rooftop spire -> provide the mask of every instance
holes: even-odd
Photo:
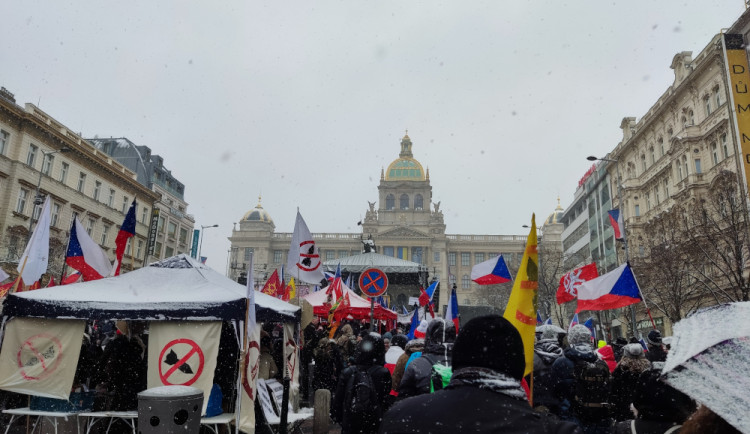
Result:
[[[401,151],[399,155],[402,158],[413,158],[412,149],[411,151],[412,143],[408,135],[408,129],[405,135],[401,141]]]

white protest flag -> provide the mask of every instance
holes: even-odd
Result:
[[[247,276],[247,292],[248,304],[245,344],[241,366],[242,370],[241,376],[240,399],[240,410],[237,423],[240,429],[244,432],[251,434],[255,432],[255,423],[254,404],[257,388],[257,378],[259,370],[259,363],[260,348],[259,344],[260,338],[260,324],[256,323],[255,304],[254,275],[253,271],[254,267],[254,256],[251,251],[249,260]]]
[[[16,317],[9,321],[6,328],[0,353],[0,389],[25,394],[68,400],[80,354],[85,324],[84,320],[37,319]]]
[[[49,252],[50,220],[50,196],[47,196],[43,206],[36,226],[22,256],[21,257],[17,269],[21,276],[25,285],[31,285],[41,278],[42,274],[46,272],[48,266]]]
[[[287,273],[301,281],[314,284],[319,284],[324,277],[323,269],[319,251],[308,228],[299,211],[297,211],[295,226],[288,256],[287,267]]]
[[[221,321],[189,321],[185,322],[165,321],[155,321],[151,323],[149,331],[147,384],[148,388],[173,385],[182,386],[191,386],[202,390],[204,394],[202,416],[206,412],[209,396],[213,385],[221,332]]]

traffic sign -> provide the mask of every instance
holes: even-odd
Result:
[[[388,279],[386,275],[382,270],[374,268],[370,268],[361,273],[359,280],[359,286],[363,294],[371,298],[380,296],[386,292],[388,284]]]
[[[60,364],[63,354],[62,344],[58,338],[46,333],[41,333],[27,339],[22,345],[17,354],[17,361],[20,374],[25,380],[34,381],[45,379],[54,373]]]

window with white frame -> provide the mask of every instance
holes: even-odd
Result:
[[[182,245],[183,244],[187,243],[187,229],[185,228],[180,228],[179,241]]]
[[[101,243],[99,243],[103,246],[106,246],[108,240],[108,236],[110,228],[110,226],[104,223],[101,238]]]
[[[276,264],[278,264],[282,263],[283,255],[283,251],[281,250],[274,250],[273,261]]]
[[[19,191],[19,192],[16,209],[15,211],[20,214],[24,214],[25,209],[27,200],[29,195],[29,190],[22,188]]]
[[[700,158],[696,158],[695,160],[694,158],[695,173],[697,174],[701,174],[702,172],[701,164],[701,160]]]
[[[86,178],[86,174],[84,172],[80,172],[79,174],[79,178],[77,187],[77,191],[81,193],[84,193],[85,189]]]
[[[642,169],[642,173],[646,172],[647,168],[647,165],[646,158],[645,154],[641,154],[641,161]]]
[[[243,254],[244,261],[249,261],[250,259],[251,254],[254,252],[254,248],[250,247],[246,247],[244,250],[244,256]]]
[[[651,210],[652,206],[650,195],[651,194],[647,192],[646,194],[645,192],[646,203],[647,207],[647,211]]]
[[[61,169],[59,179],[58,177],[59,182],[64,183],[62,184],[66,183],[67,179],[67,175],[70,167],[68,163],[64,162],[61,165]]]
[[[125,254],[130,256],[132,251],[132,243],[133,239],[132,237],[127,239],[126,245]]]
[[[42,173],[45,175],[50,176],[53,165],[54,159],[54,155],[46,155],[43,159],[42,169]]]
[[[34,200],[32,215],[32,220],[37,221],[39,220],[41,214],[42,206],[42,202],[38,203]],[[41,200],[41,195],[40,198]]]
[[[655,203],[657,206],[660,202],[660,199],[659,188],[658,184],[654,187],[654,191]]]
[[[635,204],[634,209],[635,212],[634,213],[636,217],[639,217],[640,215],[640,208],[638,204]]]
[[[148,220],[149,213],[147,212],[149,211],[147,207],[142,207],[141,223],[146,224]]]
[[[8,147],[10,134],[4,130],[0,130],[0,155],[5,155],[6,151]]]
[[[462,289],[469,289],[470,287],[470,279],[469,275],[465,274],[464,274],[461,279],[462,283],[461,285]]]
[[[723,153],[723,158],[727,158],[730,154],[730,151],[727,139],[727,134],[725,133],[720,136],[720,142],[722,147]]]
[[[468,252],[462,252],[461,255],[461,266],[470,266],[471,264],[471,254]]]
[[[654,164],[656,162],[656,158],[655,151],[653,146],[651,146],[649,147],[649,151],[651,162],[651,164]]]
[[[712,105],[711,107],[712,102],[710,97],[711,96],[707,95],[703,98],[705,113],[706,111],[706,116],[710,115],[712,112]]]
[[[142,253],[143,247],[143,240],[138,240],[136,254],[136,258],[140,258]]]
[[[95,186],[93,195],[93,199],[97,201],[99,200],[101,191],[102,183],[99,181],[95,181]]]
[[[664,156],[665,154],[664,142],[663,138],[659,137],[657,141],[658,144],[660,149],[660,156]]]
[[[714,141],[710,146],[711,150],[712,158],[714,165],[718,164],[719,160],[719,156],[717,144]]]
[[[167,226],[167,233],[169,237],[170,238],[174,239],[176,237],[177,227],[176,223],[171,221],[170,221]]]
[[[87,225],[86,230],[89,236],[92,236],[93,231],[95,223],[95,221],[93,218],[89,218],[88,220],[88,224]]]
[[[30,144],[29,147],[29,151],[28,149],[26,164],[29,166],[33,167],[35,162],[35,159],[38,151],[38,147],[36,145]]]
[[[126,196],[124,196],[123,199],[122,206],[121,210],[123,214],[126,214],[129,207],[129,198]]]
[[[678,179],[682,180],[683,178],[683,171],[682,166],[678,160],[676,163],[678,175]]]
[[[689,174],[688,165],[688,160],[686,156],[684,155],[683,154],[682,160],[684,168],[684,174],[686,178]]]
[[[477,264],[478,264],[485,261],[485,253],[481,252],[475,252],[474,255],[474,263]]]
[[[61,209],[61,208],[60,204],[53,202],[52,206],[51,215],[51,225],[52,227],[56,227],[58,222]]]
[[[721,104],[721,95],[719,91],[719,87],[718,86],[714,88],[714,99],[717,109]]]
[[[669,197],[669,180],[667,177],[664,181],[664,187],[665,199],[668,199]]]
[[[109,207],[113,207],[114,204],[115,194],[116,193],[114,189],[110,189],[107,203]]]

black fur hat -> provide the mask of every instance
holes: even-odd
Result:
[[[497,315],[489,315],[475,318],[466,323],[460,330],[453,347],[452,365],[454,371],[466,367],[480,367],[494,370],[519,380],[523,377],[525,366],[525,360],[523,342],[517,329],[506,319]]]

